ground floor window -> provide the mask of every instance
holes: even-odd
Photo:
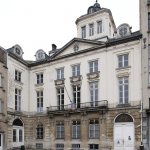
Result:
[[[89,144],[89,150],[99,150],[99,145],[97,144]]]
[[[56,150],[64,150],[64,144],[56,144]]]
[[[72,149],[70,150],[80,150],[80,144],[72,144]]]

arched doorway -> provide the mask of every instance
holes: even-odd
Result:
[[[133,119],[130,115],[126,114],[121,114],[115,118],[114,123],[114,150],[134,150],[134,137],[135,139],[134,132],[134,123]]]
[[[13,133],[13,147],[21,147],[19,146],[24,145],[24,128],[23,124],[21,120],[17,118],[17,120],[16,118],[13,122],[13,130],[12,135]]]

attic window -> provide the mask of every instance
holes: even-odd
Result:
[[[127,35],[127,27],[124,27],[120,29],[119,32],[120,36],[122,37]]]
[[[76,43],[74,46],[74,52],[77,52],[79,49],[79,45]]]
[[[13,51],[17,56],[22,57],[23,53],[22,49],[19,45],[15,45],[13,48]]]
[[[36,56],[36,60],[41,60],[45,59],[45,52],[41,49],[37,51],[35,55]]]

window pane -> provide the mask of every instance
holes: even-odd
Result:
[[[17,141],[16,134],[16,129],[13,129],[13,142],[16,142]]]

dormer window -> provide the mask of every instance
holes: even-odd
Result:
[[[35,55],[36,56],[36,60],[41,60],[45,59],[45,52],[41,49],[37,51]]]
[[[126,36],[127,32],[127,29],[128,28],[124,27],[120,29],[119,32],[119,33],[121,37]]]
[[[117,37],[122,37],[126,36],[131,35],[131,27],[127,24],[121,24],[117,29]]]
[[[22,49],[19,45],[15,45],[14,47],[13,45],[13,50],[14,54],[15,54],[20,57],[22,57],[23,53]]]

